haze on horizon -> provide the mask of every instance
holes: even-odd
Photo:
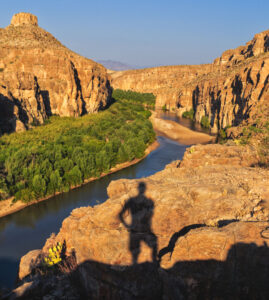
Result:
[[[108,1],[110,0],[90,1],[50,0],[44,1],[22,0],[10,0],[1,2],[0,19],[0,27],[6,27],[15,13],[22,12],[30,12],[38,17],[39,26],[51,33],[67,47],[80,54],[97,61],[102,60],[113,60],[136,66],[149,66],[210,63],[224,51],[244,44],[251,39],[257,33],[269,29],[268,20],[269,2],[265,0],[214,1],[210,0],[199,1],[185,0],[180,1],[174,0],[159,1],[147,0],[126,1],[120,0]]]

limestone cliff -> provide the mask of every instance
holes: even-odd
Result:
[[[60,232],[48,239],[43,249],[44,254],[59,241],[66,242],[66,255],[75,250],[77,266],[70,271],[80,283],[79,288],[94,299],[249,299],[257,297],[265,300],[269,294],[267,286],[269,271],[268,229],[269,205],[269,171],[265,169],[257,169],[249,167],[257,162],[256,154],[251,147],[212,145],[195,145],[186,152],[182,161],[177,161],[167,166],[166,169],[149,177],[138,180],[121,179],[110,183],[108,190],[109,199],[105,203],[92,207],[84,207],[73,210],[70,217],[64,220]],[[19,277],[23,278],[34,268],[36,258],[41,251],[30,252],[21,260]],[[60,280],[45,278],[43,284],[34,277],[32,281],[32,296],[35,292],[46,291],[45,287],[53,282],[54,286],[63,294],[65,289]],[[126,203],[134,200],[140,203],[142,198],[148,203],[143,210],[125,211]],[[136,233],[127,225],[141,219],[140,230]],[[152,249],[157,245],[159,264],[152,262]],[[138,264],[132,265],[134,254],[138,253]],[[130,239],[138,237],[138,242],[130,244]],[[143,191],[138,183],[143,182]],[[127,224],[122,223],[122,217]]]
[[[71,51],[65,47],[50,34],[38,26],[37,17],[27,13],[20,13],[13,16],[10,26],[0,29],[0,80],[1,92],[0,112],[9,111],[1,119],[1,130],[5,132],[7,128],[18,130],[24,127],[26,128],[33,122],[42,123],[45,117],[54,114],[62,116],[77,116],[87,113],[95,112],[105,107],[110,100],[111,92],[108,76],[105,68],[91,60],[83,57]],[[15,119],[17,123],[24,123],[18,129],[14,121]],[[20,111],[19,115],[16,111]]]
[[[249,42],[245,46],[241,46],[233,50],[227,50],[211,64],[206,65],[188,66],[180,66],[162,67],[147,69],[112,73],[112,84],[114,88],[128,89],[137,91],[154,93],[157,97],[157,107],[161,107],[165,105],[168,109],[177,111],[180,116],[185,111],[193,108],[195,113],[194,118],[196,121],[200,122],[203,116],[208,117],[211,127],[216,131],[227,126],[238,126],[242,121],[250,118],[257,113],[257,106],[259,103],[259,109],[264,109],[269,110],[267,104],[269,100],[269,79],[269,30],[258,34]]]

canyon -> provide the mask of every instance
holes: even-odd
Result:
[[[107,189],[108,199],[99,205],[76,208],[63,222],[59,232],[50,236],[41,249],[32,250],[21,258],[19,272],[19,286],[9,294],[8,298],[33,299],[81,299],[89,296],[93,299],[268,299],[269,253],[269,169],[261,166],[260,153],[258,141],[268,138],[269,94],[269,30],[258,34],[248,43],[233,50],[227,50],[211,64],[195,66],[173,66],[115,72],[110,74],[112,88],[156,94],[156,107],[170,110],[181,116],[185,111],[194,110],[194,121],[201,122],[203,117],[208,118],[213,133],[225,129],[228,136],[233,138],[224,145],[219,144],[195,145],[187,149],[182,160],[173,161],[163,170],[143,179],[121,179],[111,182]],[[63,116],[77,116],[104,108],[110,100],[110,78],[103,67],[68,50],[50,35],[38,27],[37,18],[32,15],[19,14],[13,18],[10,27],[0,30],[0,40],[4,41],[3,56],[0,60],[1,104],[4,108],[1,118],[3,132],[25,130],[32,123],[42,123],[51,113]],[[172,122],[160,120],[153,115],[152,122],[155,128],[177,140],[188,139],[188,131],[183,132]],[[59,242],[64,246],[61,265],[51,270],[44,265],[44,259]],[[258,129],[250,143],[241,146],[237,139],[251,125]],[[214,140],[197,133],[197,141],[206,143]],[[133,201],[139,201],[140,209],[132,209]],[[135,219],[138,223],[139,231],[131,227]],[[191,137],[186,144],[192,144]]]
[[[255,122],[254,116],[259,112],[265,110],[268,112],[269,88],[268,80],[269,66],[269,30],[263,32],[256,34],[253,39],[246,44],[235,49],[225,51],[219,58],[215,59],[213,63],[202,65],[194,65],[170,66],[128,71],[114,72],[111,74],[113,88],[143,92],[153,92],[156,96],[156,106],[160,108],[164,107],[169,110],[174,111],[180,116],[186,111],[194,109],[194,120],[200,123],[203,117],[207,117],[213,132],[217,132],[221,129],[232,126],[234,128],[246,120]]]
[[[111,98],[110,82],[106,70],[103,66],[73,52],[64,46],[48,32],[38,26],[37,17],[27,12],[14,15],[9,26],[0,29],[0,133],[25,130],[35,125],[42,124],[46,118],[52,115],[67,116],[77,116],[95,112],[106,107]]]

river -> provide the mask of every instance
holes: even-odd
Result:
[[[87,184],[81,187],[64,194],[58,195],[45,201],[30,206],[18,212],[0,219],[0,288],[12,288],[15,284],[20,258],[28,252],[34,249],[41,249],[46,240],[53,232],[57,233],[61,226],[63,220],[68,217],[73,209],[83,206],[93,206],[103,202],[108,198],[106,190],[109,183],[113,180],[124,178],[132,179],[146,177],[151,175],[163,169],[169,163],[174,160],[181,159],[187,146],[178,143],[162,136],[157,136],[160,146],[137,164]],[[188,120],[180,120],[173,114],[160,112],[160,117],[167,119],[176,121],[192,129],[198,130],[201,128],[193,127],[192,123]]]

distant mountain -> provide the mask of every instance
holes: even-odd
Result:
[[[96,61],[101,64],[106,68],[110,70],[119,71],[129,70],[134,69],[139,69],[144,67],[142,67],[134,66],[126,64],[121,62],[110,60],[98,60],[100,61]]]

